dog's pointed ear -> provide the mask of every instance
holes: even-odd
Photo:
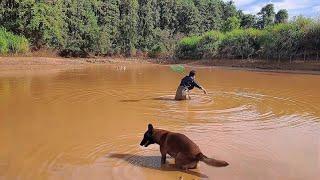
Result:
[[[148,131],[152,132],[153,130],[153,125],[152,124],[148,124]]]

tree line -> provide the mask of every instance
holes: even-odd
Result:
[[[257,15],[245,14],[240,10],[238,10],[232,1],[226,2],[219,0],[4,0],[0,2],[0,26],[20,37],[24,37],[28,39],[31,49],[35,50],[43,48],[49,48],[58,50],[61,55],[66,56],[111,55],[125,55],[127,56],[139,54],[153,56],[161,54],[177,55],[177,43],[182,37],[189,36],[200,36],[206,32],[215,31],[226,34],[236,29],[265,29],[275,24],[288,23],[288,12],[283,9],[275,12],[272,4],[265,5]]]

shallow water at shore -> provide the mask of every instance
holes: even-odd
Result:
[[[173,101],[174,93],[183,74],[172,72],[168,66],[141,64],[111,64],[78,69],[63,70],[48,74],[29,73],[0,76],[0,169],[0,179],[46,179],[50,180],[63,179],[172,179],[288,179],[318,179],[320,175],[320,76],[316,75],[255,72],[207,68],[197,68],[197,80],[209,91],[208,95],[203,95],[199,90],[192,90],[190,101]],[[156,144],[145,148],[138,146],[148,123],[152,123],[156,127],[185,134],[200,146],[205,155],[230,162],[230,166],[223,168],[211,167],[201,163],[198,169],[185,172],[169,167],[161,169],[159,148]],[[169,158],[169,163],[173,163],[173,159]]]

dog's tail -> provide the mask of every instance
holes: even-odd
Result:
[[[203,162],[209,165],[217,167],[224,167],[229,165],[230,164],[225,161],[219,160],[218,160],[211,158],[206,157],[206,156],[201,153],[200,152],[197,156],[197,158],[198,160]]]

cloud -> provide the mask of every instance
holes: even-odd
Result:
[[[264,6],[269,3],[273,3],[275,8],[276,12],[281,9],[286,9],[288,10],[291,17],[300,14],[308,16],[316,16],[320,11],[320,1],[318,0],[233,0],[238,8],[242,10],[245,13],[255,14],[259,12],[263,6]],[[224,0],[227,1],[229,0]]]
[[[318,6],[314,6],[313,9],[314,11],[319,12],[320,12],[320,5]]]
[[[255,14],[259,12],[263,6],[264,6],[270,2],[256,2],[251,4],[248,6],[244,7],[240,7],[240,9],[241,9],[246,13]]]
[[[252,3],[256,1],[257,0],[234,0],[233,2],[235,3],[237,7],[241,7],[246,5],[250,5]],[[224,0],[226,1],[228,0]]]
[[[310,6],[311,2],[310,0],[303,0],[305,1],[297,0],[282,0],[284,1],[274,2],[272,3],[275,5],[275,9],[277,10],[282,9],[293,10],[306,8],[306,7]]]

